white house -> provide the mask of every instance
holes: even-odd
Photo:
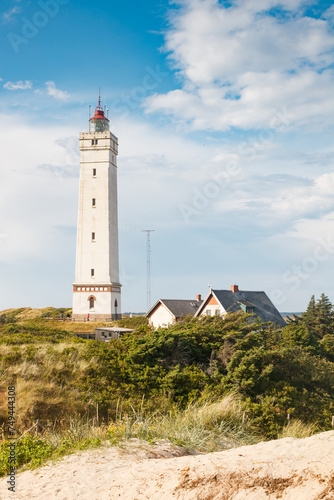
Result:
[[[237,285],[232,285],[230,290],[210,290],[209,294],[203,301],[195,314],[195,318],[203,315],[210,316],[218,315],[219,316],[224,316],[228,313],[242,311],[248,313],[253,313],[264,322],[270,321],[279,326],[285,326],[286,323],[274,305],[264,291],[241,291]]]
[[[166,327],[188,316],[194,316],[198,310],[202,302],[201,295],[197,295],[196,300],[185,300],[161,299],[156,302],[146,315],[149,321],[149,324],[155,328]]]

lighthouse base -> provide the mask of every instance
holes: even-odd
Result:
[[[122,318],[121,309],[121,288],[119,284],[114,284],[106,286],[105,284],[94,286],[95,287],[76,284],[73,287],[73,306],[72,321],[96,321],[105,322],[118,320]]]

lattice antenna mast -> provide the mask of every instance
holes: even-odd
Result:
[[[155,231],[153,230],[142,230],[142,232],[146,232],[147,234],[147,311],[150,309],[151,305],[151,256],[150,237],[150,233]]]

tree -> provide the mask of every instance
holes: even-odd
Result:
[[[333,306],[328,297],[323,293],[322,293],[319,300],[316,303],[314,295],[312,296],[306,312],[302,314],[302,321],[306,326],[311,335],[318,339],[322,339],[325,335],[330,334],[334,334],[334,315]]]

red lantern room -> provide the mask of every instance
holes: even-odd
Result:
[[[101,98],[99,94],[99,98],[98,105],[95,110],[95,115],[90,119],[89,124],[89,132],[93,133],[98,132],[102,132],[109,131],[109,126],[110,122],[109,122],[108,118],[105,117],[104,111],[101,105]]]

